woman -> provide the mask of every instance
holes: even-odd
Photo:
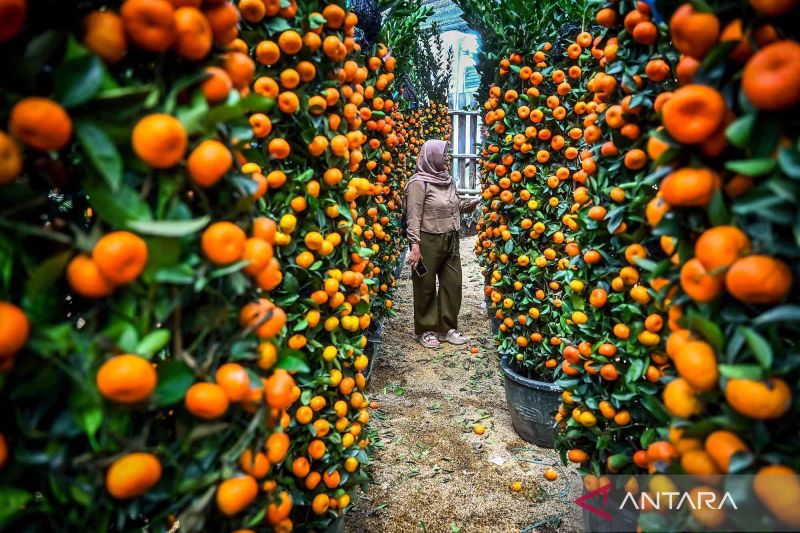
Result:
[[[460,200],[456,191],[456,185],[449,172],[450,160],[449,143],[441,140],[429,140],[424,143],[417,161],[417,170],[406,185],[407,234],[410,246],[408,261],[412,268],[415,334],[422,345],[429,348],[438,348],[443,341],[458,345],[466,343],[468,339],[458,331],[457,323],[461,302],[462,276],[459,249],[460,214],[475,208],[480,199]],[[417,273],[417,266],[421,261],[426,271],[422,276]],[[439,285],[438,295],[436,284],[438,278]]]

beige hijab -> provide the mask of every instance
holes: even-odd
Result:
[[[417,167],[416,172],[407,182],[406,187],[416,181],[421,181],[439,185],[447,185],[453,182],[447,167],[447,162],[449,142],[440,140],[428,140],[423,145],[417,160]]]

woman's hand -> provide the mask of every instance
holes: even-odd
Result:
[[[412,269],[416,267],[417,263],[421,260],[421,255],[418,242],[411,245],[411,250],[409,254],[407,259],[407,263],[412,267]]]

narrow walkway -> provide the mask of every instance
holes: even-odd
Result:
[[[459,326],[473,341],[459,348],[448,344],[438,351],[424,349],[414,341],[411,282],[407,266],[401,277],[396,305],[398,316],[385,322],[383,340],[368,388],[370,399],[381,403],[371,422],[380,447],[369,470],[375,479],[348,517],[346,531],[371,533],[424,531],[437,533],[518,532],[551,517],[556,519],[538,527],[534,531],[582,531],[580,509],[573,503],[581,486],[576,470],[562,468],[556,451],[537,448],[519,438],[513,430],[505,402],[502,376],[492,340],[490,323],[482,306],[482,280],[473,250],[474,236],[461,240],[461,255],[464,268],[464,294]],[[558,465],[559,479],[549,482],[543,476],[546,464]],[[522,481],[523,489],[516,494],[510,490],[511,482]],[[475,423],[483,424],[487,430],[479,437],[473,429]],[[477,347],[480,351],[471,354],[469,347]]]

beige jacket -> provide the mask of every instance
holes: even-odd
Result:
[[[467,199],[463,200],[458,197],[454,180],[445,185],[434,184],[421,181],[416,181],[408,185],[406,192],[407,230],[409,244],[420,243],[420,232],[440,234],[460,229],[460,213],[474,209],[479,199]]]

